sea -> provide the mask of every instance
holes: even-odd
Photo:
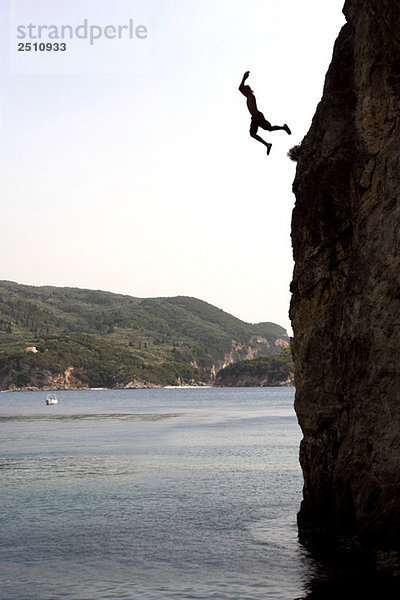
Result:
[[[302,476],[297,456],[301,434],[293,408],[294,388],[181,388],[173,389],[60,391],[56,406],[46,406],[46,392],[4,392],[0,394],[0,513],[0,599],[7,600],[290,600],[305,598],[318,566],[297,538],[296,516],[302,495]]]

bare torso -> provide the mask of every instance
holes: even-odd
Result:
[[[257,107],[255,95],[251,92],[247,94],[247,106],[251,115],[256,116],[259,112]]]

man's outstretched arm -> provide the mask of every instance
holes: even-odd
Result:
[[[246,71],[243,76],[242,80],[238,89],[243,95],[247,96],[247,94],[244,88],[245,81],[246,81],[249,76],[250,71]]]

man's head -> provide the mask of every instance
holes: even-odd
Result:
[[[249,85],[245,85],[244,87],[243,85],[243,91],[247,94],[245,95],[252,93],[253,93],[253,91],[250,87]]]

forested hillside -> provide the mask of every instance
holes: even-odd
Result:
[[[31,387],[116,387],[150,385],[178,385],[184,383],[210,383],[218,369],[236,360],[276,354],[288,341],[286,330],[273,323],[248,324],[201,300],[185,297],[141,299],[107,292],[67,288],[25,286],[3,280],[0,285],[0,389]]]

